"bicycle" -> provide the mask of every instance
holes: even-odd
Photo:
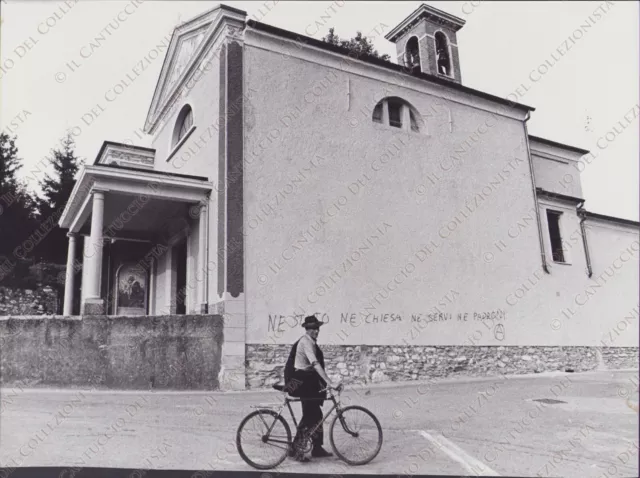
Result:
[[[342,385],[337,388],[337,395],[330,389],[326,388],[321,391],[328,391],[328,400],[333,401],[333,406],[318,424],[308,431],[297,449],[297,453],[308,453],[312,447],[311,437],[318,428],[322,426],[335,409],[336,414],[330,426],[329,436],[331,446],[336,456],[350,465],[364,465],[373,460],[381,449],[383,438],[382,428],[376,416],[366,408],[356,405],[342,407],[340,401]],[[300,402],[302,398],[290,398],[283,384],[274,384],[273,388],[284,393],[284,401],[276,410],[270,405],[252,405],[256,410],[247,415],[239,425],[236,436],[236,448],[245,462],[254,468],[264,470],[276,467],[286,459],[293,446],[289,424],[282,415],[285,405],[289,410],[296,430],[298,425],[290,404],[296,402]],[[253,449],[253,442],[248,438],[244,438],[244,432],[250,433],[255,440],[255,447],[267,453],[273,452],[273,459],[269,461],[260,461]],[[354,445],[359,438],[360,442],[357,447],[360,452],[366,452],[363,457],[351,457],[347,448],[349,444]],[[345,432],[344,441],[339,435]],[[273,422],[268,423],[271,417]],[[339,423],[340,427],[335,426]]]

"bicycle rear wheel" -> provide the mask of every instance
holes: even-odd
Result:
[[[236,444],[238,452],[245,462],[254,468],[263,470],[276,467],[286,459],[291,441],[291,430],[285,419],[273,410],[261,409],[253,412],[245,417],[239,426],[236,437]]]
[[[363,407],[354,405],[343,408],[333,419],[330,429],[330,439],[332,448],[339,458],[351,465],[364,465],[374,459],[381,449],[383,438],[381,425],[373,413]]]

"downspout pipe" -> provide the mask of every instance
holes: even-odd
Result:
[[[209,295],[209,275],[210,271],[209,269],[210,251],[209,247],[210,241],[210,230],[211,208],[211,203],[210,192],[207,196],[207,207],[206,230],[205,234],[206,236],[205,243],[206,241],[205,249],[206,273],[204,274],[205,282],[205,299],[206,308],[205,313],[208,314],[210,313]]]
[[[201,312],[208,315],[210,310],[209,299],[209,272],[210,274],[209,265],[209,243],[210,237],[209,233],[210,229],[211,203],[210,191],[205,194],[206,205],[204,225],[205,229],[204,233],[205,237],[204,252],[203,250],[204,260],[204,266],[203,275],[204,287],[203,285],[204,296],[202,299],[202,304],[204,304],[204,308]]]
[[[531,179],[532,190],[536,214],[536,219],[537,225],[542,267],[544,271],[548,274],[550,273],[546,259],[544,247],[542,227],[540,216],[540,209],[537,194],[534,170],[529,141],[527,123],[531,115],[529,110],[527,113],[523,123],[525,135],[525,140],[528,156]]]
[[[585,201],[583,200],[577,207],[577,213],[580,218],[580,227],[583,244],[585,255],[587,267],[587,275],[590,279],[593,274],[588,245],[587,240],[586,232],[584,224],[586,220],[586,212],[583,208]]]

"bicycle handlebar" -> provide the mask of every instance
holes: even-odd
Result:
[[[340,383],[337,387],[333,388],[327,386],[327,387],[320,389],[320,392],[322,392],[334,390],[341,392],[344,388],[344,384],[342,383]]]

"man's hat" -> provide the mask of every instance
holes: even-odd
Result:
[[[324,323],[320,321],[314,315],[312,316],[306,316],[302,325],[305,329],[312,328],[318,328],[323,325],[324,325]]]

